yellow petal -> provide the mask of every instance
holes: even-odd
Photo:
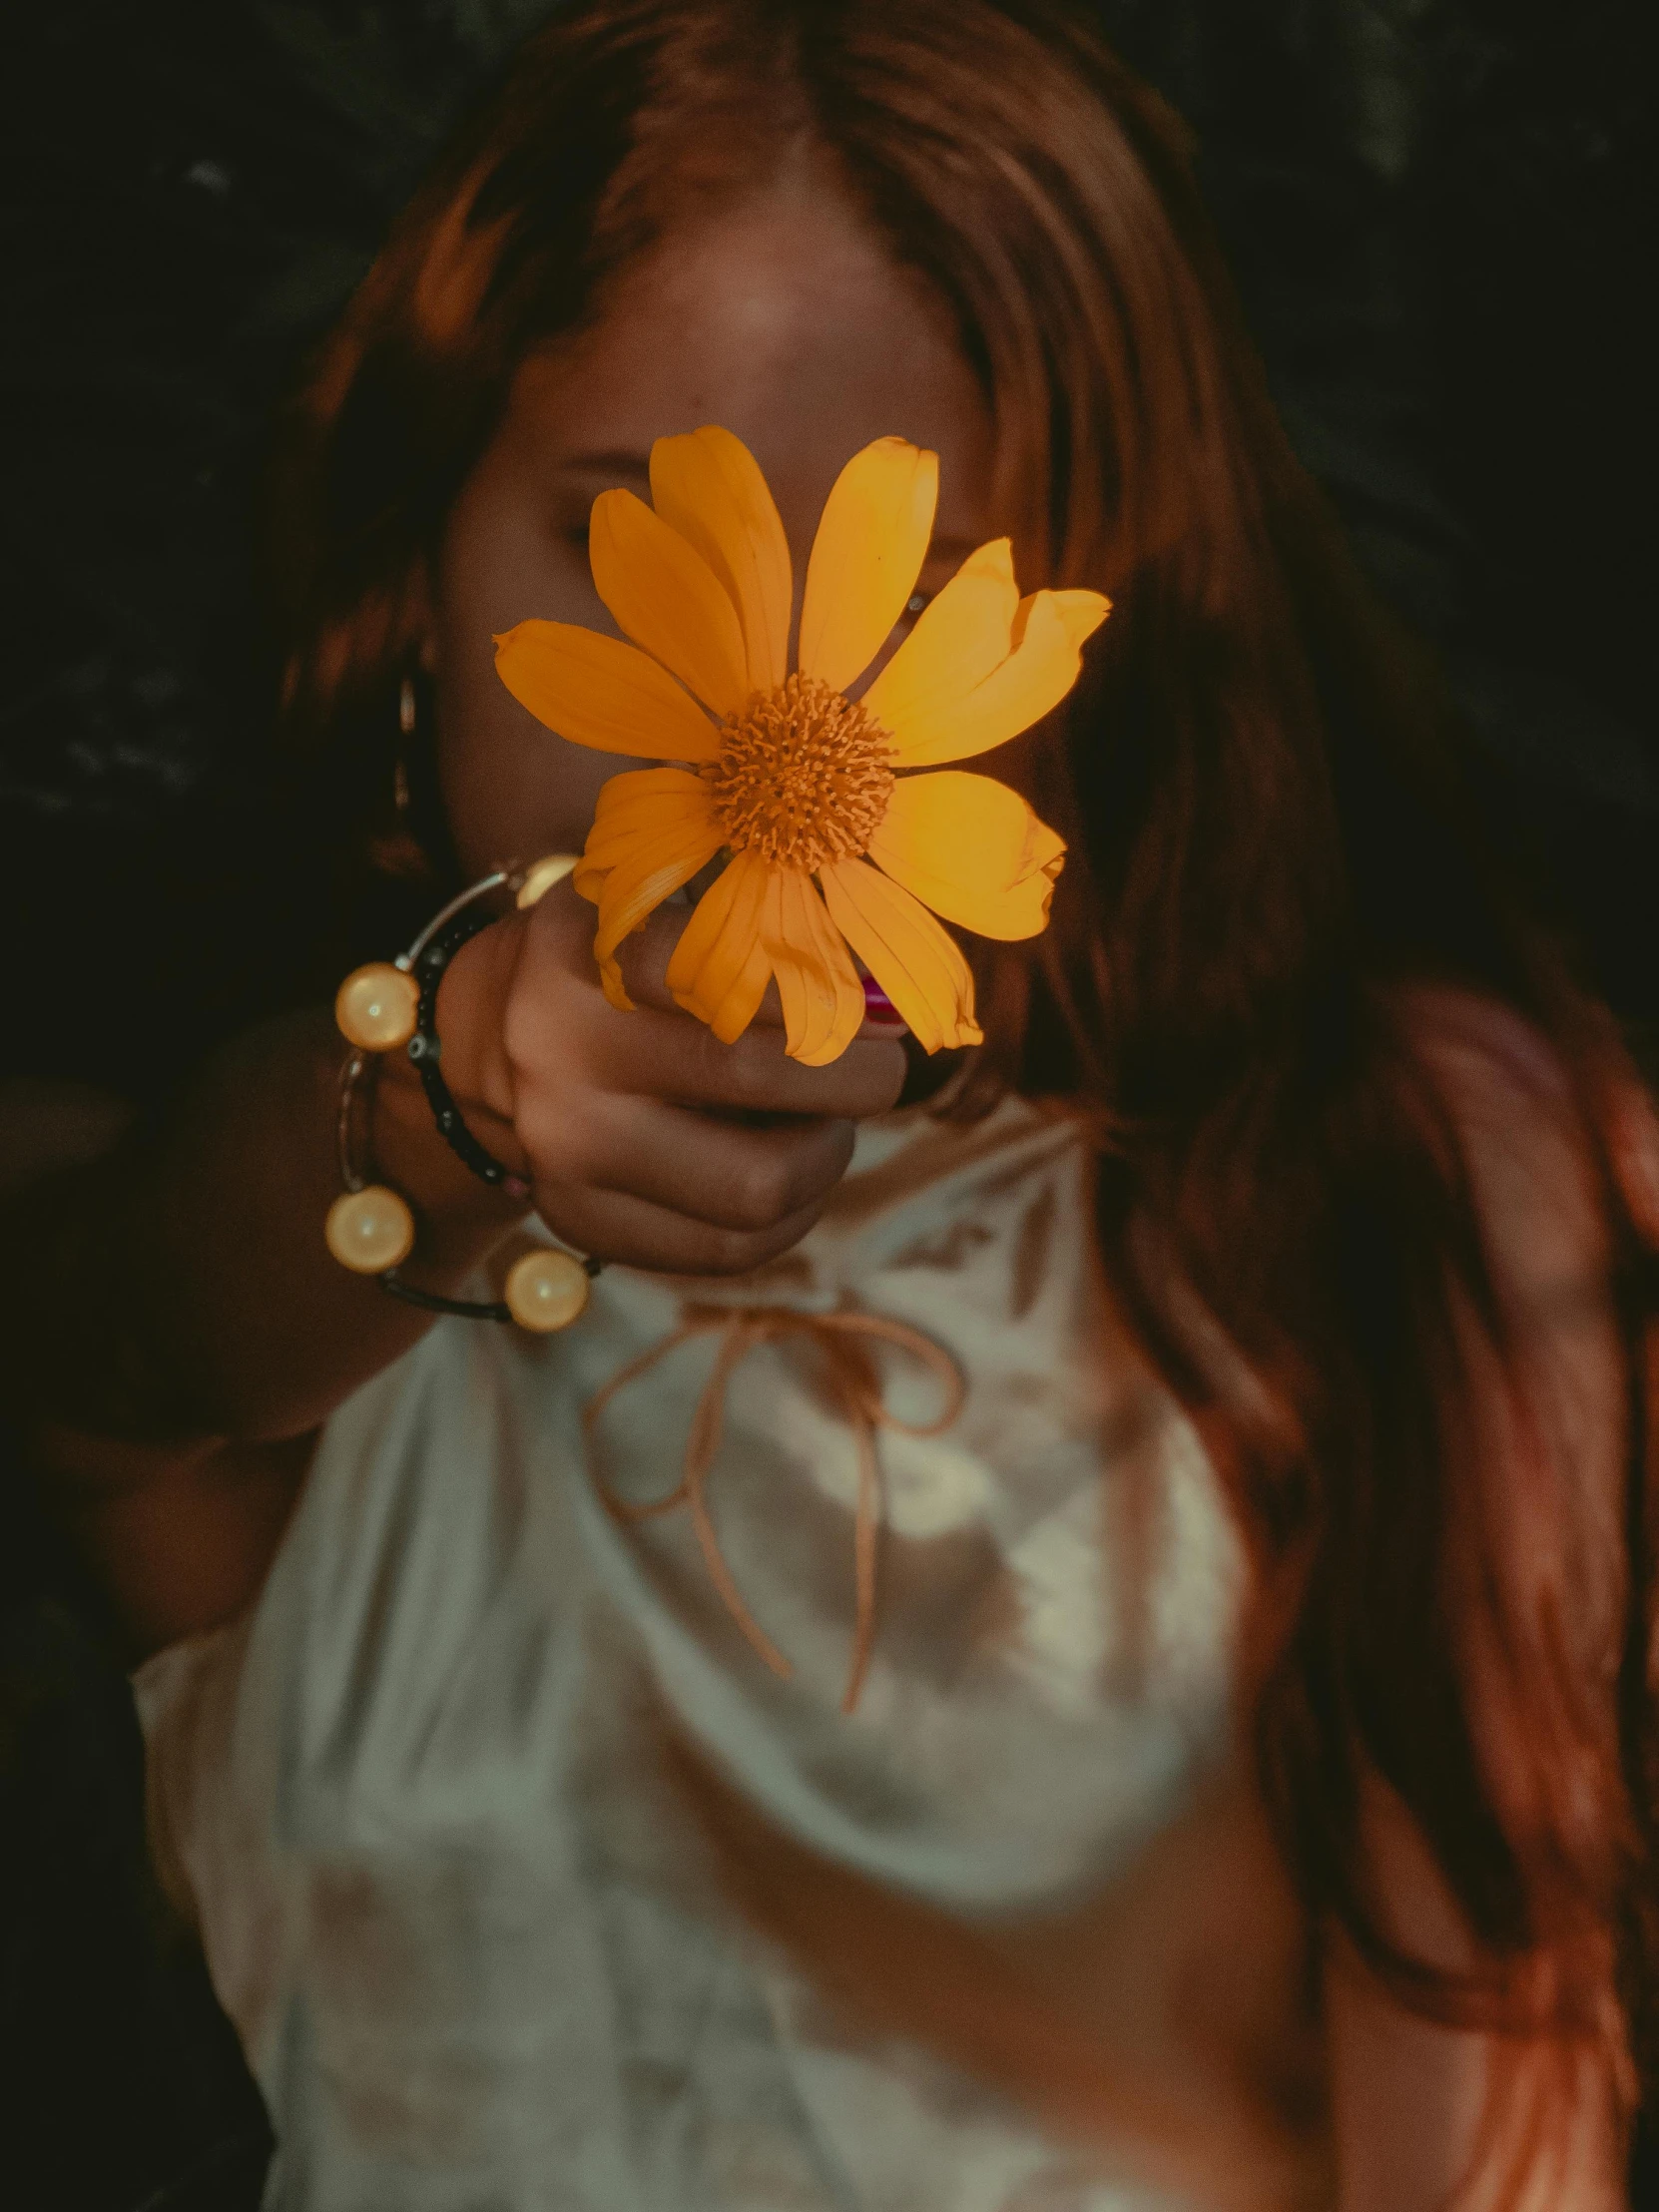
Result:
[[[1009,656],[1019,602],[1010,541],[1004,537],[977,549],[921,613],[912,630],[864,694],[861,704],[895,736],[924,716],[951,711]]]
[[[667,983],[678,1004],[703,1018],[725,1042],[732,1042],[750,1024],[764,994],[771,970],[761,938],[762,912],[770,869],[752,853],[739,853],[699,901],[668,965]]]
[[[612,779],[601,793],[601,810],[574,877],[576,889],[599,907],[594,948],[607,998],[624,1009],[631,1006],[615,956],[618,945],[670,895],[693,877],[720,847],[721,835],[700,781],[680,771],[658,771]],[[635,791],[613,796],[616,786],[648,786],[671,777],[690,792]]]
[[[603,751],[665,760],[712,761],[718,755],[719,734],[686,691],[656,662],[630,644],[578,626],[531,619],[496,637],[496,671],[510,693],[548,728],[569,741]]]
[[[956,770],[900,779],[895,786],[884,819],[868,846],[868,856],[936,913],[989,938],[1016,939],[1037,935],[1046,924],[1053,885],[1063,862],[1065,843],[1015,792],[989,778]]]
[[[690,434],[656,439],[649,460],[654,511],[698,552],[727,591],[739,614],[745,647],[748,690],[776,689],[786,681],[793,586],[790,552],[780,516],[761,469],[743,442],[722,428],[708,425]]]
[[[893,436],[868,445],[842,468],[826,504],[809,562],[798,655],[801,672],[842,692],[873,661],[909,600],[926,554],[936,504],[938,456]]]
[[[774,869],[763,908],[762,939],[780,991],[789,1055],[808,1065],[825,1065],[838,1057],[858,1030],[866,1009],[859,977],[810,875],[800,870]]]
[[[614,958],[599,963],[602,989],[608,1001],[622,1011],[635,1011],[635,1003],[628,994],[622,980],[620,965]]]
[[[707,987],[695,1002],[688,1001],[688,1010],[698,1012],[721,1042],[733,1043],[747,1030],[760,1006],[771,978],[771,964],[758,932],[759,914],[757,907],[754,917],[756,932],[752,942],[746,942],[736,921],[728,933],[730,942],[706,979]],[[723,955],[728,949],[733,955],[729,962]],[[735,955],[742,948],[741,960]]]
[[[820,870],[828,912],[925,1050],[980,1043],[983,1035],[973,1018],[973,980],[961,952],[942,927],[908,891],[861,860],[847,860]]]
[[[609,870],[597,900],[599,918],[595,941],[595,955],[603,962],[669,896],[687,882],[720,850],[720,833],[713,824],[687,824],[673,830],[641,838],[627,857]]]
[[[601,787],[593,825],[576,867],[576,888],[587,896],[584,878],[616,865],[639,835],[662,832],[689,819],[708,821],[710,813],[708,788],[699,777],[681,769],[666,767],[615,775]]]
[[[1012,648],[1007,658],[962,697],[952,702],[941,693],[931,702],[911,701],[900,727],[889,721],[897,766],[912,767],[969,758],[1010,740],[1049,714],[1070,692],[1080,672],[1082,645],[1105,618],[1111,604],[1101,595],[1087,591],[1040,592],[1021,602],[1014,622]]]
[[[1111,611],[1112,603],[1105,595],[1087,589],[1069,589],[1050,592],[1045,595],[1059,616],[1078,651],[1102,624]]]
[[[724,1042],[733,1043],[747,1029],[759,1008],[772,975],[771,963],[763,943],[757,939],[743,966],[707,1017],[713,1033]]]
[[[611,959],[620,943],[646,920],[661,903],[695,875],[719,849],[718,833],[700,833],[690,825],[676,832],[643,840],[632,854],[609,872],[598,897],[599,920],[595,940],[595,956],[602,962]]]
[[[596,590],[623,632],[664,665],[721,718],[737,712],[749,695],[743,636],[732,598],[701,555],[634,493],[613,489],[595,499],[590,526],[590,562]]]

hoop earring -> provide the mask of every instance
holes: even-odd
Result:
[[[412,809],[405,747],[416,732],[417,708],[413,677],[404,673],[399,686],[398,722],[401,741],[393,769],[393,810],[398,829],[413,837],[414,833],[410,818]]]
[[[416,829],[407,754],[418,728],[418,708],[416,688],[413,676],[405,671],[399,682],[397,708],[399,742],[393,762],[390,825],[369,837],[369,858],[376,871],[403,880],[429,881],[433,873],[432,861]]]

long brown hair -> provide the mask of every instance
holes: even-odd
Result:
[[[1442,702],[1430,672],[1371,599],[1278,423],[1197,196],[1182,127],[1060,0],[594,0],[538,35],[417,197],[294,405],[278,470],[277,570],[289,640],[288,715],[361,802],[389,773],[393,691],[425,623],[430,554],[527,348],[581,322],[609,275],[707,194],[740,192],[804,139],[952,309],[1014,462],[1041,471],[1053,576],[1104,587],[1117,607],[1038,773],[1074,848],[1047,938],[986,968],[987,1047],[963,1094],[970,1105],[1006,1083],[1065,1097],[1096,1137],[1101,1251],[1150,1353],[1203,1426],[1257,1567],[1250,1675],[1263,1789],[1314,1925],[1340,1928],[1402,2002],[1435,2017],[1548,2030],[1605,2047],[1628,2094],[1653,2059],[1646,2004],[1655,1970],[1654,1483],[1643,1367],[1648,1247],[1632,1141],[1640,1097],[1608,1025],[1491,884],[1456,809]],[[1509,1437],[1566,1529],[1582,1518],[1489,1252],[1458,1107],[1422,1050],[1411,988],[1432,982],[1510,1011],[1512,1032],[1541,1044],[1606,1234],[1623,1358],[1623,1475],[1599,1580],[1614,1587],[1609,1651],[1568,1658],[1577,1558],[1565,1538],[1557,1587],[1521,1596],[1498,1569],[1504,1482],[1482,1473],[1480,1373],[1510,1400]],[[1379,1782],[1405,1808],[1473,1938],[1468,1971],[1414,1955],[1383,1911],[1362,1810]],[[1476,1711],[1470,1652],[1504,1691]]]

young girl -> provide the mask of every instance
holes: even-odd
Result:
[[[1442,791],[1437,694],[1364,593],[1274,419],[1194,197],[1179,128],[1057,0],[597,0],[554,21],[424,188],[322,355],[288,427],[279,475],[289,724],[324,793],[327,883],[400,868],[429,911],[504,860],[580,849],[613,760],[548,735],[497,680],[492,639],[531,617],[609,628],[586,558],[594,496],[643,481],[655,438],[721,423],[761,461],[801,575],[827,493],[848,455],[890,433],[939,455],[939,519],[908,621],[975,545],[1009,534],[1021,583],[1093,587],[1114,602],[1069,706],[991,760],[1070,843],[1047,936],[976,957],[984,1046],[930,1062],[874,1021],[828,1067],[786,1058],[776,995],[737,1044],[720,1044],[664,983],[685,907],[665,906],[621,947],[629,1013],[601,994],[590,908],[565,881],[457,951],[441,987],[442,1069],[467,1124],[518,1180],[489,1188],[441,1141],[413,1068],[391,1054],[372,1102],[371,1165],[419,1220],[406,1280],[438,1296],[493,1297],[511,1260],[546,1234],[607,1263],[578,1322],[550,1337],[411,1308],[330,1259],[341,1048],[324,1001],[249,1032],[124,1135],[89,1107],[10,1217],[10,1366],[70,1514],[141,1646],[156,1844],[273,2108],[281,2207],[1047,2208],[1614,2208],[1651,2025],[1654,1773],[1652,1542],[1638,1267],[1658,1220],[1644,1108],[1605,1025],[1480,878]],[[873,1437],[883,1498],[873,1621],[859,1459]],[[399,939],[334,941],[328,980]]]

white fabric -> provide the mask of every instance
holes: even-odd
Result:
[[[1067,1129],[1013,1104],[966,1130],[907,1113],[865,1130],[837,1200],[802,1248],[746,1284],[683,1286],[609,1270],[579,1326],[553,1340],[447,1321],[337,1411],[259,1605],[233,1629],[163,1654],[140,1672],[158,1856],[198,1918],[215,1979],[271,2105],[280,2144],[270,2203],[308,2212],[1154,2212],[1174,2202],[1054,2137],[1010,2097],[830,2002],[726,1901],[666,1748],[688,1744],[763,1823],[877,1887],[969,1919],[1051,1908],[1118,1880],[1223,1755],[1241,1559],[1194,1433],[1114,1336],[1091,1256],[1083,1162]],[[762,1347],[735,1371],[709,1496],[742,1595],[797,1670],[784,1682],[763,1667],[716,1594],[685,1509],[625,1526],[604,1510],[585,1466],[581,1411],[609,1377],[676,1327],[684,1293],[695,1300],[860,1311],[911,1323],[955,1355],[969,1382],[959,1420],[933,1440],[881,1434],[886,1522],[875,1655],[858,1711],[838,1710],[853,1624],[853,1444],[804,1342]],[[616,1395],[596,1445],[618,1492],[639,1499],[671,1490],[715,1342],[707,1337],[680,1349]],[[877,1358],[889,1407],[915,1420],[936,1409],[937,1382],[897,1351]]]

